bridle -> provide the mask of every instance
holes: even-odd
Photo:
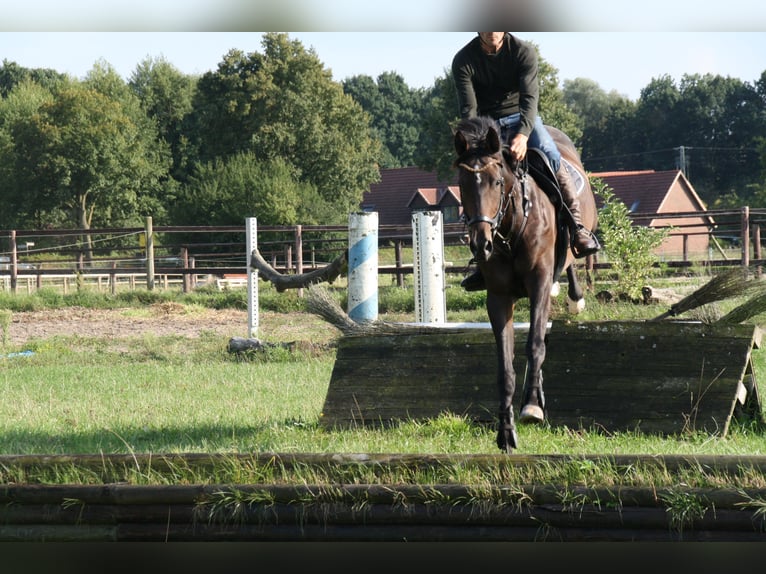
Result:
[[[509,191],[505,185],[505,178],[502,174],[498,181],[503,189],[497,211],[493,217],[482,214],[478,214],[469,219],[463,212],[462,222],[469,227],[484,222],[490,225],[493,242],[497,242],[512,252],[517,245],[527,223],[530,205],[527,181],[528,173],[528,165],[526,158],[519,163],[514,171],[515,182]],[[499,160],[493,160],[478,167],[471,166],[464,162],[458,163],[458,167],[476,175],[478,185],[482,173],[494,165],[499,165],[502,172],[505,165]],[[504,235],[500,229],[501,223],[505,219],[507,211],[511,208],[511,223]],[[516,208],[517,194],[522,204],[523,208],[520,220],[517,224],[517,212]],[[514,232],[515,227],[519,228]]]

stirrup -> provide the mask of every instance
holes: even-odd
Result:
[[[595,234],[580,223],[576,228],[572,235],[572,242],[571,240],[570,248],[576,259],[584,258],[597,252],[602,248]],[[583,230],[588,233],[593,243],[591,246],[578,250],[576,246],[577,240],[577,235]]]

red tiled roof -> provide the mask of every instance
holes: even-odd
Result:
[[[408,204],[409,207],[422,206],[439,206],[448,205],[452,206],[461,204],[459,188],[455,185],[441,188],[418,188]]]
[[[422,192],[430,193],[426,190],[437,190],[441,195],[436,196],[440,202],[443,198],[443,193],[450,185],[456,185],[456,178],[449,181],[442,181],[435,173],[422,170],[416,167],[380,169],[381,181],[371,185],[370,190],[364,194],[362,202],[362,209],[379,212],[379,225],[408,225],[411,221],[411,212],[410,205],[418,193],[426,199]]]
[[[439,191],[437,188],[418,188],[413,196],[409,201],[408,206],[411,206],[418,199],[422,199],[423,202],[428,205],[438,205]]]
[[[661,213],[665,202],[673,186],[677,183],[689,194],[690,200],[699,210],[707,210],[704,204],[680,170],[655,171],[651,170],[644,171],[619,171],[591,173],[591,177],[600,178],[627,207],[633,213]],[[598,201],[599,206],[603,202]]]

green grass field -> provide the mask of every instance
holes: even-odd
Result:
[[[0,361],[0,455],[129,454],[196,453],[234,454],[263,453],[366,453],[498,455],[494,430],[449,414],[425,421],[407,421],[388,429],[328,430],[318,423],[334,364],[334,348],[330,344],[321,351],[275,349],[245,356],[227,352],[228,338],[211,334],[192,341],[182,337],[139,337],[107,340],[74,336],[35,340],[31,356],[11,356],[22,349],[3,344],[4,356]],[[520,454],[613,455],[766,455],[766,433],[747,422],[733,424],[725,438],[693,433],[668,438],[632,433],[611,433],[543,426],[519,428]],[[666,308],[619,303],[600,304],[589,294],[588,309],[582,320],[653,317]],[[291,309],[263,314],[261,329],[264,334],[275,332],[268,321],[293,321],[306,324],[305,341],[341,335],[331,326],[306,320],[306,310]],[[483,307],[469,304],[462,293],[448,320],[485,321]],[[766,396],[766,360],[759,349],[752,353],[761,396]],[[395,308],[401,293],[384,293],[385,305]],[[408,311],[386,313],[382,319],[402,320]],[[557,302],[554,315],[567,316],[562,303]],[[108,302],[94,296],[89,304],[108,306]],[[200,295],[182,304],[200,305]],[[524,320],[524,306],[519,305],[519,320]],[[718,313],[736,304],[728,301]],[[267,304],[272,294],[265,293],[263,299]],[[210,300],[232,294],[217,294]]]

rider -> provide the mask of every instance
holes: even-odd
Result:
[[[600,246],[591,231],[583,226],[577,190],[566,167],[562,165],[560,152],[538,114],[539,88],[537,53],[535,47],[506,32],[479,32],[477,36],[455,54],[452,64],[452,71],[456,86],[460,117],[467,118],[483,115],[491,116],[500,124],[503,142],[507,142],[512,157],[518,161],[525,158],[528,146],[541,149],[546,155],[557,179],[562,196],[568,207],[574,221],[573,252],[578,259],[599,251]],[[478,270],[463,280],[461,284],[468,291],[485,289],[482,273]]]

